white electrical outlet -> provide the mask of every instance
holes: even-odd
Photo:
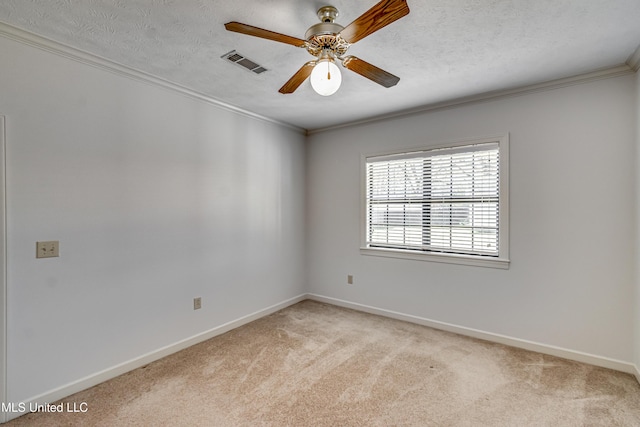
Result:
[[[193,309],[196,310],[201,309],[201,297],[195,297],[193,301]]]
[[[40,258],[59,257],[59,241],[43,241],[39,242],[36,242],[36,258]]]

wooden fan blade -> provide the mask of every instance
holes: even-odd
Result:
[[[225,28],[229,31],[237,32],[248,35],[267,39],[292,45],[298,47],[304,47],[306,43],[305,40],[271,31],[234,21],[225,24]]]
[[[410,11],[406,0],[382,0],[370,9],[350,24],[345,27],[340,33],[343,39],[350,43],[354,43],[375,32],[397,20],[407,15]]]
[[[309,61],[302,66],[283,86],[279,91],[280,93],[284,94],[288,94],[292,93],[308,78],[317,62],[315,61]]]
[[[399,82],[400,78],[377,67],[365,61],[353,56],[347,56],[343,61],[343,66],[348,69],[357,73],[387,88],[394,86]]]

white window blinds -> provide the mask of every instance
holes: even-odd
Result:
[[[492,142],[387,156],[367,157],[366,165],[366,246],[370,248],[386,248],[430,252],[498,257],[499,253],[500,159],[498,142]]]

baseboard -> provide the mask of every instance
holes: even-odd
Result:
[[[329,297],[313,294],[307,294],[308,299],[378,315],[405,321],[467,336],[514,347],[585,363],[631,374],[640,382],[640,372],[634,364],[604,357],[548,345],[497,334],[415,316]]]
[[[640,384],[640,369],[634,364],[575,351],[468,328],[384,309],[315,294],[302,294],[216,327],[204,332],[91,375],[24,401],[27,408],[32,403],[54,402],[78,392],[84,390],[194,345],[229,331],[307,299],[414,323],[471,337],[577,361],[620,371],[634,375]],[[22,413],[6,413],[6,418],[0,422],[5,422],[18,417]]]
[[[306,294],[302,294],[229,322],[188,338],[125,362],[52,390],[24,401],[25,407],[29,408],[31,403],[51,403],[111,379],[194,345],[234,329],[304,300],[308,298]],[[18,412],[10,412],[2,422],[9,421],[23,414]]]

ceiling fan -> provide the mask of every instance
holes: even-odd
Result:
[[[305,49],[317,59],[305,63],[278,91],[283,94],[293,93],[307,78],[311,77],[311,82],[315,91],[322,95],[330,95],[336,92],[341,82],[341,74],[335,63],[338,59],[344,67],[387,88],[396,85],[400,79],[396,76],[354,56],[345,54],[351,45],[397,20],[407,15],[410,11],[406,0],[382,0],[345,27],[334,22],[339,12],[334,6],[323,6],[316,12],[321,22],[310,27],[305,34],[305,40],[234,21],[224,24],[227,30],[288,44]]]

